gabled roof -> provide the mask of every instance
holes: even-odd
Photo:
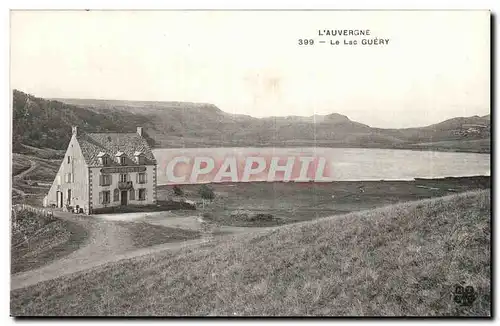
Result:
[[[113,158],[119,152],[123,152],[126,157],[126,161],[125,164],[129,166],[134,165],[138,165],[135,160],[134,153],[138,151],[143,153],[145,158],[144,165],[156,164],[156,160],[150,148],[145,139],[136,133],[81,133],[76,136],[86,163],[89,166],[101,166],[99,159],[99,154],[104,153]],[[121,166],[116,162],[112,160],[108,165],[111,166]]]

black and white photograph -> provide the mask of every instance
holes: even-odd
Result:
[[[492,11],[485,10],[17,10],[10,10],[10,220],[10,317],[17,317],[465,317],[492,318],[492,74]]]

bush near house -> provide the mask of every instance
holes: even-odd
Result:
[[[211,201],[215,198],[215,194],[212,188],[204,184],[199,188],[199,195],[200,195],[202,199]]]
[[[94,209],[91,214],[103,214],[118,213],[141,212],[169,211],[172,210],[195,210],[196,206],[195,205],[185,201],[180,201],[166,200],[162,201],[158,200],[157,204],[149,205],[137,205],[117,206]]]
[[[174,195],[178,196],[182,196],[184,195],[184,191],[177,185],[176,184],[173,188]]]

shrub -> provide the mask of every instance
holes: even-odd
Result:
[[[212,188],[206,185],[202,185],[199,190],[199,193],[202,198],[202,199],[211,201],[215,198],[215,194]]]
[[[177,196],[182,196],[184,195],[184,191],[177,185],[174,185],[173,190],[174,194]]]
[[[252,213],[251,211],[247,210],[238,210],[231,212],[230,217],[236,219],[243,221],[251,222],[264,221],[271,221],[275,218],[272,214],[266,213]]]

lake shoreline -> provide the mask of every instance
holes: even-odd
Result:
[[[277,175],[271,168],[272,163],[287,167],[287,180],[346,181],[411,180],[418,178],[441,178],[451,176],[460,177],[464,176],[491,175],[491,154],[402,150],[371,148],[335,148],[299,147],[277,148],[242,147],[216,147],[210,148],[154,149],[153,153],[158,163],[157,184],[180,184],[216,182],[229,180],[234,181],[276,181],[286,179],[282,169]],[[204,162],[211,167],[201,169],[200,164]]]
[[[427,182],[432,182],[455,181],[467,183],[467,181],[475,182],[478,180],[484,180],[489,179],[491,182],[491,175],[473,175],[469,176],[450,176],[431,178],[418,178],[420,177],[409,179],[390,179],[368,180],[343,180],[323,182],[312,181],[304,182],[296,182],[292,181],[286,182],[281,180],[269,181],[265,181],[255,180],[243,182],[242,181],[238,182],[225,181],[221,182],[206,182],[202,183],[200,182],[195,184],[191,183],[173,184],[158,183],[156,187],[161,188],[172,187],[176,185],[181,186],[195,186],[204,184],[207,185],[225,185],[248,184],[271,184],[275,183],[286,184],[295,184],[299,185],[304,184],[309,184],[324,185],[340,183],[348,184],[367,183],[386,183],[397,182],[404,183]]]
[[[202,148],[206,149],[215,148],[241,148],[245,147],[252,148],[260,148],[264,149],[277,147],[284,148],[297,148],[312,147],[334,149],[372,149],[395,150],[406,150],[420,152],[427,152],[460,153],[483,154],[491,154],[491,150],[472,148],[448,148],[427,146],[415,147],[417,144],[408,144],[407,146],[397,147],[393,147],[389,146],[385,147],[355,146],[350,145],[342,146],[341,145],[333,146],[330,144],[313,143],[309,144],[304,143],[294,144],[271,144],[263,145],[235,144],[207,144],[201,143],[197,145],[188,144],[187,146],[180,146],[177,144],[170,144],[166,147],[162,145],[157,147],[153,145],[152,150],[173,149],[195,149]]]

